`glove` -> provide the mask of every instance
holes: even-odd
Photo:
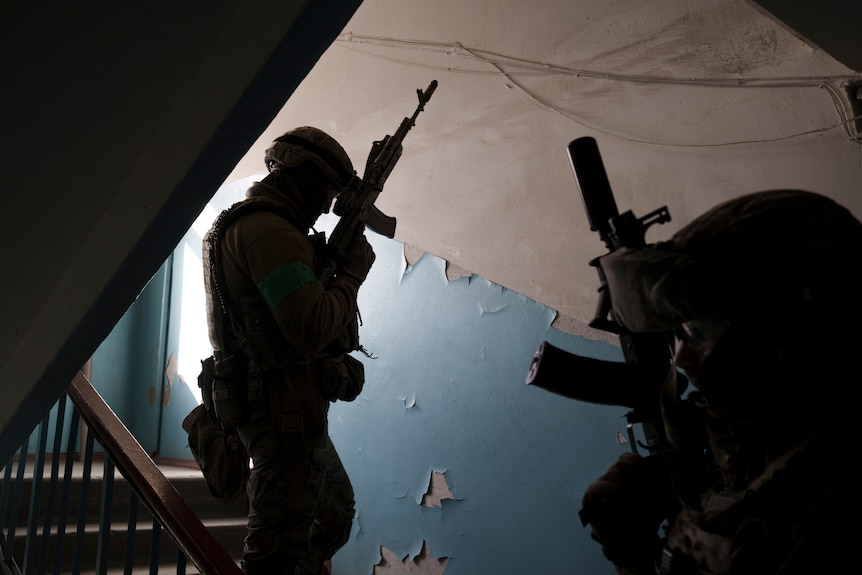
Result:
[[[634,453],[623,453],[618,460],[597,480],[586,489],[582,502],[581,518],[591,525],[591,537],[601,545],[604,556],[613,563],[620,574],[655,573],[655,558],[661,547],[661,540],[658,535],[659,526],[669,513],[668,498],[673,493],[664,468],[657,457],[644,458]]]
[[[362,228],[360,228],[353,242],[350,251],[346,254],[337,274],[342,277],[347,277],[355,281],[359,284],[363,283],[376,257],[372,248],[364,234]]]

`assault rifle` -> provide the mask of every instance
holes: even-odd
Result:
[[[411,117],[405,117],[394,135],[386,135],[381,141],[374,141],[366,163],[363,178],[354,175],[351,181],[336,201],[333,212],[340,217],[327,243],[329,262],[324,267],[319,278],[324,284],[332,276],[350,248],[359,227],[366,225],[376,232],[390,238],[395,236],[396,219],[383,213],[374,204],[382,189],[385,182],[401,156],[403,139],[414,125],[417,117],[431,97],[437,86],[437,81],[433,80],[425,91],[417,89],[419,104]]]
[[[589,262],[596,269],[601,283],[597,308],[590,326],[618,335],[624,356],[624,363],[577,356],[543,341],[535,353],[527,378],[527,383],[567,397],[592,403],[627,407],[627,430],[632,451],[636,453],[639,445],[653,455],[660,453],[666,442],[659,405],[660,391],[671,364],[672,354],[672,340],[667,335],[651,333],[632,333],[615,320],[601,259],[597,257]],[[609,252],[624,248],[645,247],[645,232],[651,225],[671,221],[667,207],[662,207],[638,219],[631,211],[619,213],[596,142],[592,137],[581,137],[569,143],[568,152],[575,178],[580,189],[590,229],[598,232]],[[645,442],[641,443],[635,436],[634,424],[642,424]]]

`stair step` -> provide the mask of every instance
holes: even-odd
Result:
[[[217,542],[228,551],[229,555],[239,561],[242,551],[242,539],[245,533],[245,522],[225,520],[205,523],[208,530]],[[132,556],[134,565],[148,566],[152,553],[153,529],[151,524],[147,526],[139,525],[134,534],[134,542]],[[125,564],[129,533],[124,529],[112,527],[108,537],[109,552],[108,564],[109,568],[122,568]],[[81,549],[81,569],[85,570],[94,570],[99,547],[99,525],[87,525],[84,530]],[[173,563],[175,573],[178,554],[178,547],[166,531],[160,529],[159,538],[158,561],[165,564]],[[74,531],[64,534],[60,560],[64,567],[63,572],[69,572],[74,561],[76,542],[79,535]],[[51,567],[55,564],[57,556],[57,541],[56,534],[52,534],[47,541],[48,550],[46,564]],[[13,548],[15,557],[23,557],[25,541],[17,537]],[[35,556],[40,556],[42,537],[38,536],[35,543]]]
[[[210,494],[199,470],[186,470],[174,471],[169,469],[166,476],[173,486],[199,518],[206,519],[226,516],[237,517],[246,517],[247,509],[244,499],[231,504],[221,503]],[[118,472],[114,475],[112,505],[112,522],[116,522],[127,516],[132,494],[131,487]],[[94,468],[87,490],[87,506],[88,514],[85,519],[89,522],[97,522],[101,516],[101,501],[103,484],[101,470],[97,474]],[[81,505],[82,479],[80,471],[74,473],[69,489],[68,516],[77,519]],[[26,476],[19,512],[19,521],[25,521],[29,510],[32,493],[31,477]],[[50,477],[44,476],[42,482],[39,515],[43,516],[46,508],[50,485]],[[60,498],[63,478],[59,477],[57,483],[53,509],[55,513],[59,512],[61,504]],[[139,499],[138,512],[148,511]],[[16,481],[13,476],[12,486]]]
[[[242,500],[228,505],[221,503],[210,495],[200,471],[196,468],[165,466],[162,471],[215,539],[238,563],[241,556],[247,521],[246,503]],[[128,535],[127,531],[129,508],[133,491],[120,473],[115,473],[111,506],[111,521],[109,537],[109,572],[123,573]],[[94,464],[86,498],[85,528],[82,537],[82,555],[81,568],[85,571],[94,569],[99,542],[99,520],[101,516],[102,480],[103,466]],[[69,491],[68,512],[62,544],[61,561],[64,567],[63,572],[69,572],[73,563],[79,510],[81,506],[81,465],[77,463]],[[153,534],[153,517],[143,501],[138,500],[133,552],[135,573],[150,573],[149,567]],[[32,477],[28,468],[25,476],[18,518],[14,548],[15,557],[23,557],[32,488]],[[162,529],[160,533],[158,559],[160,573],[177,573],[178,548],[168,532]],[[43,481],[34,555],[39,556],[48,493],[50,468],[48,466]],[[53,519],[47,540],[48,566],[52,566],[57,552],[57,520]],[[60,508],[61,475],[53,507],[55,514]],[[198,571],[189,562],[185,573],[194,574]],[[12,482],[14,488],[15,476],[13,472]]]

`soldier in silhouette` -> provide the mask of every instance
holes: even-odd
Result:
[[[286,132],[266,151],[265,162],[270,174],[247,190],[247,199],[224,212],[204,239],[204,265],[210,338],[214,351],[216,376],[213,385],[213,402],[221,420],[236,429],[252,463],[247,489],[250,503],[242,566],[247,575],[321,575],[324,564],[349,538],[354,512],[353,488],[327,432],[327,414],[330,401],[352,400],[361,388],[363,375],[348,353],[358,345],[356,296],[376,256],[361,230],[332,278],[325,285],[318,280],[325,242],[318,233],[309,237],[309,229],[354,175],[352,163],[340,144],[318,128],[304,127]]]
[[[661,455],[642,457],[627,452],[584,493],[583,506],[591,519],[592,535],[621,574],[730,574],[787,575],[849,572],[857,563],[852,545],[858,534],[858,491],[854,474],[855,404],[850,398],[860,379],[858,361],[862,315],[862,224],[846,209],[824,196],[802,191],[782,190],[747,194],[717,206],[685,226],[669,240],[638,249],[616,250],[602,259],[616,319],[633,332],[670,332],[676,335],[674,364],[659,398],[670,447]],[[676,373],[683,372],[693,386],[690,408],[682,408]]]

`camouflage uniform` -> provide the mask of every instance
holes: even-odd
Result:
[[[357,313],[356,296],[374,257],[367,241],[353,273],[337,274],[325,287],[317,280],[318,254],[307,232],[318,214],[329,209],[314,198],[310,209],[296,182],[278,171],[285,166],[267,162],[275,171],[248,190],[246,202],[271,202],[280,208],[243,212],[228,224],[221,237],[219,254],[226,296],[235,304],[235,317],[224,318],[213,301],[219,288],[208,289],[208,311],[217,372],[225,375],[233,364],[240,364],[245,388],[240,399],[242,413],[235,427],[253,463],[247,488],[250,506],[242,567],[247,574],[321,574],[324,563],[348,540],[354,514],[353,487],[327,433],[327,413],[331,398],[321,394],[320,359],[333,356],[326,346],[340,338]],[[232,323],[237,337],[231,342],[220,341],[219,328]],[[205,249],[205,270],[211,256]]]
[[[859,499],[852,478],[853,462],[838,438],[851,434],[855,417],[841,390],[859,375],[855,365],[862,309],[856,292],[862,278],[862,225],[849,211],[824,196],[802,191],[779,190],[746,195],[716,207],[683,228],[669,240],[640,249],[619,250],[601,258],[617,320],[634,332],[676,332],[678,340],[675,362],[659,399],[671,447],[661,455],[662,466],[628,453],[586,490],[583,507],[606,514],[593,524],[593,535],[620,573],[721,574],[790,574],[848,572],[854,568],[855,515]],[[681,409],[678,369],[690,377],[701,408],[696,414]],[[661,520],[670,522],[664,537],[657,535]],[[854,527],[839,527],[847,515]],[[659,496],[670,491],[675,500]]]

